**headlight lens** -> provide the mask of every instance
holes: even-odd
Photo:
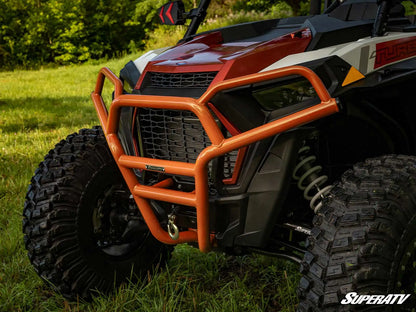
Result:
[[[270,111],[282,108],[295,104],[308,100],[313,99],[317,97],[316,93],[314,89],[308,80],[303,78],[300,78],[293,80],[289,83],[285,82],[280,83],[277,85],[267,87],[262,89],[258,89],[253,91],[253,96],[264,109]]]

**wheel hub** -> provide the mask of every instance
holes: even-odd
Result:
[[[93,234],[96,245],[101,251],[111,256],[123,256],[137,248],[137,247],[146,236],[148,229],[139,213],[138,209],[134,202],[130,199],[129,193],[121,186],[112,186],[104,192],[98,199],[92,215]]]

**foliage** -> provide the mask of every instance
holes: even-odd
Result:
[[[114,56],[121,51],[125,51],[132,46],[140,46],[145,36],[144,30],[147,22],[138,21],[134,23],[134,17],[137,1],[129,0],[122,1],[110,0],[105,1],[99,0],[32,0],[24,1],[0,0],[0,68],[12,68],[17,65],[28,67],[51,62],[55,62],[59,64],[64,64],[81,62],[91,58],[101,58],[105,56]]]
[[[250,0],[246,1],[242,0],[237,0],[233,5],[233,9],[237,10],[252,11],[260,11],[264,12],[269,10],[271,6],[280,2],[282,1],[280,0]]]
[[[25,67],[34,67],[38,65],[53,62],[59,64],[79,63],[89,59],[97,59],[105,57],[114,57],[125,51],[135,51],[142,47],[147,32],[151,31],[156,25],[153,20],[157,10],[166,0],[126,0],[122,1],[112,0],[105,1],[101,0],[30,0],[26,1],[0,0],[0,68],[11,69],[16,66]],[[189,7],[193,5],[190,1],[186,1]]]
[[[308,2],[305,0],[247,0],[249,1],[241,0],[237,0],[233,5],[233,10],[253,11],[264,12],[270,12],[275,8],[280,6],[285,7],[289,6],[293,14],[293,15],[308,14],[308,12],[304,12],[302,8],[303,3]]]
[[[119,56],[126,51],[131,53],[143,48],[146,40],[157,27],[158,34],[163,29],[155,21],[156,9],[168,0],[126,0],[122,1],[112,0],[29,0],[25,1],[5,0],[0,0],[0,68],[4,70],[19,67],[29,68],[48,63],[64,64],[79,63],[91,59]],[[252,0],[248,1],[238,0],[213,0],[208,12],[208,20],[223,19],[235,20],[233,16],[249,16],[252,11],[266,15],[280,7],[288,8],[286,3],[301,0],[287,0],[283,2],[279,0]],[[183,0],[188,11],[197,5],[198,0]],[[222,20],[220,23],[231,24]]]
[[[416,4],[411,1],[406,1],[402,2],[402,6],[403,5],[405,9],[406,15],[412,15],[416,14]]]

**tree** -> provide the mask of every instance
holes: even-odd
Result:
[[[270,10],[274,5],[278,5],[280,3],[285,2],[291,7],[293,15],[297,16],[301,14],[304,14],[308,12],[301,12],[302,4],[306,4],[309,0],[251,0],[245,1],[243,0],[235,0],[233,5],[233,9],[248,11],[252,10],[257,11],[266,12]]]
[[[31,67],[50,62],[55,62],[61,64],[76,63],[84,61],[90,58],[111,57],[122,51],[126,51],[135,42],[141,43],[145,37],[145,33],[141,23],[131,22],[134,17],[137,1],[131,0],[118,1],[114,0],[68,0],[64,1],[58,0],[30,0],[24,1],[0,0],[0,68],[11,68],[17,65]]]
[[[43,64],[53,62],[60,64],[78,63],[92,58],[113,57],[118,55],[124,51],[132,51],[144,46],[144,41],[148,36],[158,25],[155,21],[158,8],[168,0],[59,0],[28,0],[24,1],[8,0],[0,0],[0,68],[12,68],[16,66],[33,67]],[[208,18],[227,17],[231,12],[242,11],[252,11],[267,12],[274,8],[278,8],[281,0],[213,0],[208,12]],[[291,7],[295,15],[300,14],[302,0],[285,0]],[[188,11],[197,5],[198,0],[183,0]]]

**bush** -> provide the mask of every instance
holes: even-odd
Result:
[[[136,11],[137,1],[129,0],[120,1],[110,0],[106,1],[96,0],[32,0],[24,1],[0,0],[0,68],[12,68],[16,66],[33,67],[50,62],[61,64],[78,63],[91,58],[111,57],[122,51],[126,51],[133,46],[137,47],[142,46],[148,21],[136,18]]]
[[[185,27],[173,28],[160,26],[155,22],[157,9],[168,0],[126,0],[122,1],[112,0],[28,0],[24,1],[0,0],[0,69],[13,69],[17,67],[32,68],[48,63],[54,63],[62,65],[83,62],[90,59],[109,58],[117,56],[125,52],[133,53],[148,46],[164,46],[176,43],[182,36]],[[258,19],[268,16],[288,15],[293,10],[285,3],[301,1],[299,0],[286,0],[288,2],[259,0],[217,0],[212,2],[208,12],[208,20],[202,26],[200,30],[205,30],[240,22]],[[197,5],[198,0],[183,0],[188,11]],[[145,42],[149,37],[150,41],[146,46]]]

